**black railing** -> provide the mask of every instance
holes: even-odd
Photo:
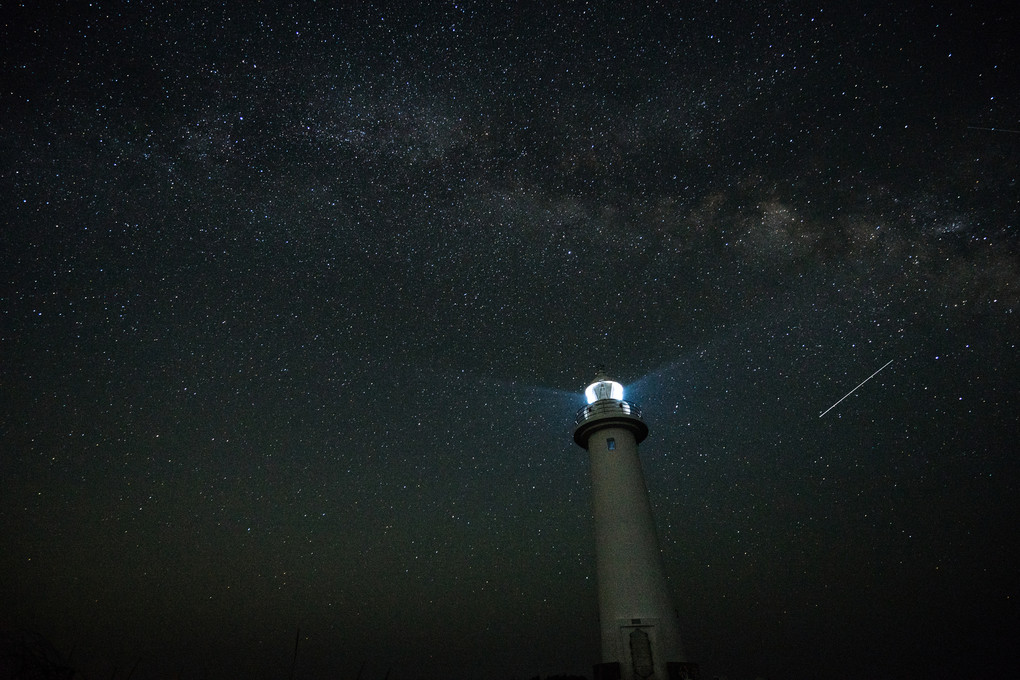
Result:
[[[639,407],[632,403],[620,400],[608,399],[602,399],[581,408],[577,413],[575,420],[575,425],[578,425],[587,420],[596,417],[618,415],[627,415],[641,419],[642,415]]]

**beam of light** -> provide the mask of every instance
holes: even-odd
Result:
[[[845,395],[831,406],[820,414],[819,419],[825,415],[854,392],[893,362],[893,360],[891,360],[877,370],[867,378],[851,390]]]
[[[498,389],[502,394],[521,393],[528,393],[540,395],[547,398],[564,398],[571,401],[583,400],[583,396],[575,390],[567,390],[546,385],[528,383],[512,378],[508,379],[500,378],[494,375],[481,373],[466,369],[441,371],[437,372],[447,381],[461,381],[466,380],[476,384],[472,389],[477,389],[481,386],[487,389]]]
[[[659,365],[635,380],[626,383],[627,393],[638,399],[643,400],[656,397],[664,391],[670,389],[663,384],[669,379],[689,379],[690,375],[696,371],[704,372],[701,367],[709,351],[705,348],[685,351],[678,359]],[[697,364],[697,360],[701,360],[701,364]]]

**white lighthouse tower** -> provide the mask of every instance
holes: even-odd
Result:
[[[601,635],[601,663],[595,666],[595,680],[682,680],[698,678],[698,666],[687,663],[682,647],[677,614],[666,579],[638,453],[638,443],[645,439],[649,431],[637,406],[623,400],[623,386],[600,373],[585,391],[588,404],[577,413],[574,441],[590,453],[596,546],[598,595]]]

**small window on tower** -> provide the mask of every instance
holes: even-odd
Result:
[[[607,438],[606,442],[607,444],[607,449],[611,451],[616,449],[615,448],[615,439],[613,438]]]

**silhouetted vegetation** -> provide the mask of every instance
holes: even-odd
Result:
[[[544,680],[584,680],[588,680],[588,678],[584,676],[571,675],[567,674],[559,674],[555,675],[550,675],[545,677]],[[529,680],[543,680],[543,679],[536,675]]]
[[[0,680],[70,680],[81,677],[42,635],[28,631],[0,631]]]

